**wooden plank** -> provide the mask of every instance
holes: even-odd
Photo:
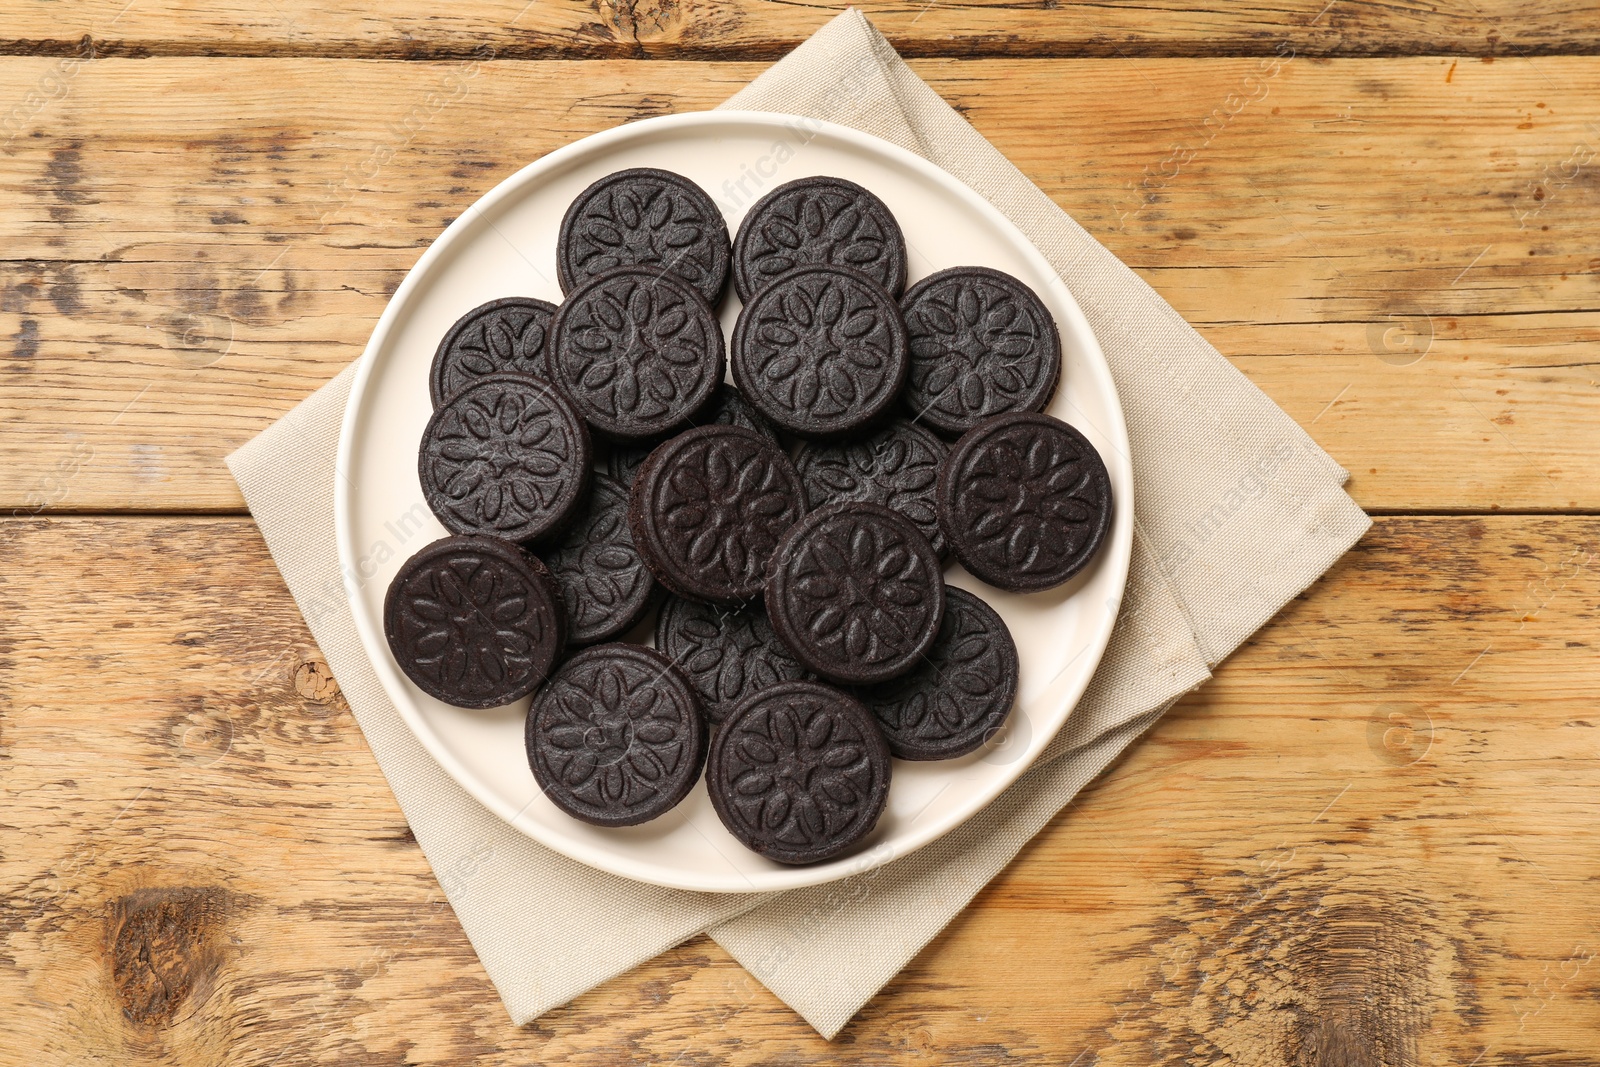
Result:
[[[1372,509],[1600,507],[1600,437],[1571,429],[1600,419],[1593,345],[1600,337],[1591,236],[1600,220],[1600,59],[1326,61],[1297,58],[1263,68],[1260,60],[918,61],[915,68],[1061,205],[1131,264],[1351,470],[1356,498]],[[242,504],[220,459],[355,357],[400,277],[443,226],[503,176],[554,147],[631,118],[713,106],[761,71],[760,64],[623,62],[450,64],[190,59],[86,63],[0,155],[7,242],[0,256],[0,508],[230,509]],[[0,99],[21,99],[54,70],[51,60],[0,59]]]
[[[697,939],[520,1030],[512,1028],[459,930],[252,526],[244,519],[65,519],[0,522],[0,749],[7,801],[0,869],[0,993],[9,1007],[0,1064],[139,1063],[788,1063],[1115,1064],[1188,1063],[1583,1064],[1600,1056],[1593,805],[1600,774],[1592,680],[1600,622],[1600,519],[1386,518],[1320,585],[1292,605],[1059,819],[829,1047],[710,943]]]
[[[443,7],[410,2],[373,7],[350,0],[281,0],[265,5],[240,5],[201,0],[85,0],[66,9],[51,0],[17,0],[8,6],[4,48],[15,54],[77,54],[90,46],[99,55],[291,55],[342,58],[777,58],[849,6],[844,1],[798,4],[732,0],[468,0]],[[1298,0],[1263,0],[1202,4],[1157,0],[1131,5],[1069,0],[1019,4],[996,0],[950,3],[933,0],[868,0],[857,5],[905,55],[983,57],[1268,55],[1285,40],[1306,55],[1495,55],[1588,54],[1600,49],[1600,10],[1572,0],[1485,0],[1452,8]]]

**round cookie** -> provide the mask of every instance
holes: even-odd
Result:
[[[539,299],[513,297],[489,301],[466,313],[447,331],[436,350],[429,376],[430,396],[435,409],[464,387],[486,376],[507,373],[544,375],[544,350],[556,306]]]
[[[904,400],[914,417],[948,434],[960,434],[985,418],[1011,411],[1042,411],[1052,399],[1060,378],[1061,346],[1055,321],[1037,295],[1019,280],[1002,272],[982,267],[958,267],[940,271],[916,283],[900,302],[912,352]]]
[[[877,504],[846,502],[821,507],[790,528],[771,558],[765,601],[773,629],[802,665],[827,678],[845,684],[870,684],[898,677],[916,665],[938,634],[944,606],[944,586],[939,559],[924,535],[909,520]]]
[[[459,391],[435,412],[425,428],[418,459],[418,473],[426,502],[442,524],[455,533],[490,535],[517,542],[540,542],[556,536],[584,499],[591,474],[591,444],[586,426],[564,397],[545,379],[522,375],[490,375]]]
[[[870,437],[848,443],[828,444],[808,443],[802,446],[794,459],[812,509],[831,503],[854,500],[880,504],[912,520],[943,559],[946,549],[935,506],[935,487],[939,468],[948,452],[948,446],[936,436],[906,419],[897,419]]]
[[[904,287],[907,271],[905,240],[892,213],[876,195],[851,181],[829,177],[800,178],[781,185],[757,201],[743,219],[734,242],[733,261],[734,287],[744,302],[779,277],[798,267],[813,265],[850,266],[865,273],[896,297]]]
[[[530,695],[546,678],[565,641],[563,608],[545,566],[510,543],[493,538],[453,536],[429,544],[404,563],[390,585],[385,600],[384,629],[394,659],[406,676],[427,694],[457,707],[478,709],[498,707]]]
[[[567,622],[567,637],[570,645],[587,645],[617,637],[635,626],[650,608],[657,588],[652,575],[634,546],[627,520],[628,489],[605,475],[595,473],[587,503],[568,526],[560,543],[543,557],[563,601]]]
[[[614,642],[585,649],[568,659],[536,696],[525,724],[525,745],[530,766],[542,791],[558,808],[577,819],[600,826],[631,826],[656,818],[678,804],[698,780],[706,751],[706,730],[694,691],[664,657],[649,647]]]
[[[839,437],[876,423],[900,397],[908,366],[906,333],[896,302],[875,280],[848,268],[809,266],[792,271],[743,304],[730,341],[732,375],[745,400],[772,423],[801,437],[824,439]]]
[[[1012,709],[1019,681],[1019,661],[1015,644],[1002,618],[980,597],[961,589],[947,586],[945,608],[939,634],[921,662],[906,676],[855,693],[876,718],[895,757],[908,760],[952,759],[978,749],[1003,726]]]
[[[1044,414],[1012,413],[988,419],[959,438],[940,474],[937,491],[941,525],[955,557],[976,577],[998,588],[1021,593],[1036,592],[1056,587],[1074,576],[1092,559],[1109,530],[1113,513],[1112,489],[1104,462],[1086,438],[1070,425]]]
[[[712,199],[695,182],[673,172],[650,168],[636,168],[615,172],[591,184],[569,206],[562,219],[557,246],[557,278],[564,293],[569,293],[594,277],[620,267],[638,267],[674,274],[695,288],[709,305],[715,306],[725,287],[729,271],[730,240],[726,224]]]
[[[556,314],[546,355],[547,374],[596,432],[616,440],[635,441],[655,437],[679,428],[704,406],[724,377],[725,363],[722,331],[710,307],[691,286],[675,277],[638,268],[623,268],[589,280],[571,292]]]
[[[832,687],[808,682],[789,682],[761,691],[735,709],[713,735],[707,767],[707,787],[715,810],[728,831],[749,849],[785,865],[827,861],[845,852],[873,830],[886,805],[891,773],[890,752],[874,719],[856,699]]]
[[[775,446],[780,444],[776,433],[768,422],[742,399],[736,387],[723,382],[713,394],[707,405],[690,420],[693,425],[709,425],[716,424],[740,426],[757,431],[770,439]],[[653,449],[654,444],[615,444],[606,451],[604,468],[611,477],[626,485],[631,484],[639,466]]]
[[[788,457],[759,433],[736,426],[712,425],[685,431],[655,449],[640,468],[631,487],[629,517],[634,543],[660,583],[682,597],[735,606],[759,596],[765,583],[768,562],[783,535],[804,513],[803,489]]]
[[[674,663],[696,689],[709,720],[719,724],[734,707],[753,694],[785,681],[802,680],[809,676],[773,632],[763,609],[753,603],[740,608],[723,608],[678,597],[669,597],[662,607],[656,625],[656,646]]]

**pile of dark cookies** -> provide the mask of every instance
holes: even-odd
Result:
[[[841,178],[803,178],[778,187],[753,206],[733,239],[712,200],[687,178],[657,169],[632,169],[600,179],[573,201],[562,222],[556,253],[563,304],[514,297],[488,302],[460,318],[439,343],[429,382],[435,410],[422,438],[418,470],[427,503],[451,533],[406,561],[388,591],[384,625],[397,664],[422,691],[459,708],[499,707],[532,694],[525,743],[533,775],[551,802],[574,818],[607,827],[642,824],[679,804],[705,769],[712,804],[733,837],[775,862],[811,863],[839,856],[873,829],[886,804],[892,760],[945,760],[980,749],[1010,715],[1019,679],[1016,647],[1002,619],[982,598],[943,583],[943,560],[950,554],[984,583],[1019,593],[1061,585],[1089,563],[1108,532],[1113,507],[1107,470],[1089,442],[1069,425],[1041,413],[1057,389],[1062,355],[1056,325],[1038,296],[1014,277],[979,266],[941,270],[906,289],[907,249],[897,221],[873,193]],[[726,348],[715,310],[730,277],[743,306]],[[654,647],[621,640],[657,609]]]

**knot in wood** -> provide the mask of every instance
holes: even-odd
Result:
[[[294,685],[298,694],[304,698],[318,704],[331,704],[340,697],[341,691],[327,664],[321,660],[314,659],[301,663],[295,670]]]

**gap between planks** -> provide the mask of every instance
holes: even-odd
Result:
[[[292,42],[117,41],[92,39],[0,40],[0,58],[81,57],[139,59],[321,59],[407,62],[465,62],[483,59],[483,46],[424,44],[402,47],[335,40]],[[897,53],[905,60],[1216,59],[1271,58],[1298,27],[1286,27],[1284,33],[1220,41],[1149,41],[1102,39],[1071,41],[1035,41],[977,36],[951,42],[889,38]],[[494,61],[531,61],[642,60],[662,62],[773,62],[793,51],[800,41],[780,40],[762,43],[641,45],[628,41],[554,44],[495,44]],[[1527,43],[1499,42],[1490,47],[1467,48],[1461,40],[1428,38],[1406,43],[1340,43],[1320,47],[1313,41],[1294,40],[1298,55],[1307,58],[1391,60],[1404,58],[1515,59],[1600,56],[1600,40],[1546,40]]]

